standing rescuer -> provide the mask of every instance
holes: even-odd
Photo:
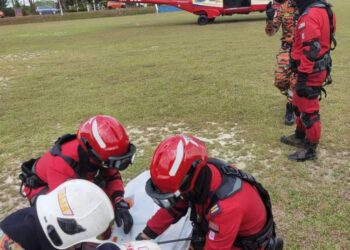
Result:
[[[123,226],[125,234],[129,232],[133,224],[133,219],[129,212],[129,205],[124,199],[124,187],[119,171],[127,168],[134,160],[136,149],[134,145],[130,143],[124,127],[114,117],[103,115],[96,115],[81,124],[76,134],[67,134],[57,139],[53,147],[38,159],[32,159],[22,164],[22,172],[19,177],[22,180],[21,193],[29,199],[31,205],[35,205],[36,200],[40,194],[48,193],[62,183],[70,179],[85,179],[93,182],[102,188],[107,194],[114,205],[115,215],[115,219],[118,226]]]
[[[294,117],[294,111],[292,103],[293,93],[295,82],[295,78],[291,68],[291,63],[290,56],[296,22],[298,15],[294,0],[275,0],[273,5],[271,1],[267,6],[266,13],[267,18],[265,31],[267,35],[272,36],[282,27],[281,47],[279,52],[277,55],[277,63],[275,71],[275,86],[280,90],[282,94],[287,96],[286,112],[285,117],[285,125],[293,125],[295,120]]]
[[[151,178],[146,184],[146,191],[161,208],[156,213],[148,222],[143,232],[138,235],[137,240],[153,239],[164,232],[170,225],[175,223],[183,216],[187,214],[188,208],[192,208],[190,217],[193,224],[192,249],[220,250],[243,249],[283,249],[283,241],[276,238],[275,227],[272,214],[269,194],[252,176],[231,166],[225,162],[214,158],[208,159],[207,151],[204,143],[192,135],[175,135],[169,137],[159,144],[153,156],[150,167]]]
[[[292,51],[293,68],[297,75],[297,82],[295,88],[295,94],[293,98],[293,103],[296,107],[295,113],[296,115],[296,128],[295,133],[289,136],[281,136],[281,142],[290,145],[303,148],[300,150],[288,156],[290,160],[301,161],[317,159],[316,149],[320,139],[321,133],[321,124],[319,111],[320,109],[320,102],[319,102],[324,85],[331,83],[330,73],[332,64],[330,53],[336,45],[336,41],[334,37],[336,26],[336,20],[331,8],[330,4],[324,1],[310,0],[296,0],[296,2],[300,15],[296,28]],[[334,47],[332,49],[332,43],[334,43]]]

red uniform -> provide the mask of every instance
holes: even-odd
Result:
[[[315,67],[317,61],[324,57],[330,50],[331,42],[330,20],[326,8],[322,7],[322,4],[314,4],[309,7],[302,13],[299,19],[295,30],[294,41],[292,48],[292,57],[298,66],[298,79],[296,87],[296,93],[293,98],[293,104],[297,106],[298,110],[301,115],[297,115],[296,123],[298,131],[306,133],[306,137],[310,143],[318,143],[321,133],[321,122],[318,114],[320,107],[318,96],[313,98],[301,97],[300,91],[298,94],[298,87],[301,88],[303,84],[307,87],[314,87],[313,89],[321,88],[327,77],[327,72],[326,68],[316,73]],[[335,28],[335,16],[333,22]]]
[[[98,175],[102,180],[106,180],[105,186],[103,188],[112,201],[117,197],[124,196],[124,188],[120,173],[117,169],[111,168],[97,168],[89,169],[87,167],[81,170],[81,174],[76,173],[72,166],[71,166],[61,157],[52,155],[49,150],[35,163],[35,172],[38,177],[48,185],[31,190],[27,187],[24,188],[24,193],[26,193],[27,197],[30,201],[40,192],[44,193],[49,192],[54,189],[59,185],[69,179],[82,178],[92,181],[94,181]],[[62,154],[69,157],[78,162],[78,148],[79,144],[78,139],[74,139],[63,144],[61,148],[62,150]]]
[[[201,215],[201,219],[208,223],[209,230],[206,235],[205,250],[223,250],[240,249],[233,245],[237,236],[250,236],[256,234],[264,228],[267,218],[267,213],[264,204],[257,191],[253,186],[243,181],[242,189],[233,195],[223,200],[220,200],[209,208],[210,201],[209,198],[204,205],[195,205],[197,215]],[[189,206],[188,200],[180,200],[175,206],[169,209],[162,208],[158,210],[156,214],[148,221],[147,226],[144,232],[148,235],[154,238],[163,233],[172,223],[176,223],[180,218],[186,214]],[[222,176],[218,169],[213,164],[208,164],[212,177],[210,185],[210,191],[212,192],[218,188],[222,181]]]

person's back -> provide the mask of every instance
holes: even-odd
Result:
[[[243,181],[240,190],[229,197],[219,201],[215,204],[213,204],[208,208],[208,212],[206,218],[209,224],[209,230],[211,230],[211,236],[216,241],[212,241],[209,237],[206,240],[208,249],[241,249],[234,246],[234,240],[240,236],[251,236],[260,232],[265,226],[267,218],[265,206],[257,190],[250,184],[244,181]],[[215,187],[214,191],[219,187],[222,182],[222,178],[220,173],[216,167],[212,164],[208,164],[212,174],[212,181],[211,186]],[[214,224],[218,226],[218,230],[216,232]],[[229,218],[230,223],[226,223]]]
[[[159,144],[152,158],[150,169],[151,178],[146,182],[146,192],[160,208],[148,221],[146,226],[136,239],[140,240],[149,239],[154,239],[164,232],[172,224],[177,222],[182,217],[187,214],[188,208],[191,208],[190,218],[193,225],[192,240],[191,244],[196,249],[214,250],[219,249],[223,250],[240,249],[264,249],[268,247],[277,247],[277,240],[274,225],[269,194],[254,177],[229,165],[224,161],[213,158],[208,158],[207,151],[204,143],[197,138],[189,135],[175,135],[167,138]],[[282,240],[277,249],[281,249]]]
[[[34,166],[34,170],[36,175],[43,181],[48,185],[30,190],[29,188],[25,188],[24,192],[29,200],[32,201],[38,194],[43,193],[49,192],[65,181],[71,179],[77,178],[77,175],[73,167],[68,164],[62,157],[55,157],[49,150],[41,156],[36,162]],[[79,144],[77,138],[62,145],[62,153],[67,156],[78,162],[78,154],[77,152]]]

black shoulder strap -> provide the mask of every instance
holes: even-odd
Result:
[[[80,172],[79,171],[79,165],[77,161],[76,161],[72,158],[63,154],[62,155],[62,151],[61,147],[63,144],[73,140],[76,139],[76,135],[74,134],[65,134],[57,139],[55,142],[55,143],[51,149],[50,148],[50,153],[54,156],[58,156],[62,158],[67,164],[73,168],[76,173]]]
[[[223,161],[218,159],[217,159],[212,158],[208,159],[208,163],[210,163],[217,167],[223,175],[224,176],[233,176],[239,179],[247,182],[254,186],[258,191],[258,192],[264,203],[267,209],[268,214],[272,217],[272,209],[270,196],[267,190],[251,175],[241,170],[232,167],[227,163]],[[216,202],[221,199],[216,195],[213,197],[217,196],[218,197],[213,199],[217,199]],[[226,198],[232,195],[231,193],[230,195],[225,197]],[[222,189],[220,187],[218,190]]]
[[[334,17],[333,12],[330,4],[325,2],[324,4],[327,12],[328,13],[330,28],[330,36],[331,50],[334,50],[336,48],[337,44],[337,40],[335,38],[335,34]],[[333,46],[332,48],[332,44],[333,42]]]
[[[266,243],[269,238],[276,236],[274,219],[273,221],[272,207],[269,193],[253,176],[241,170],[232,167],[227,163],[221,160],[217,159],[210,158],[207,162],[212,164],[218,168],[224,176],[233,176],[239,180],[248,182],[256,188],[266,208],[267,216],[267,221],[263,229],[258,233],[250,237],[238,237],[235,241],[234,245],[238,246],[243,249],[259,249]],[[210,207],[216,204],[211,202]],[[214,197],[214,199],[218,199],[215,202],[219,199]]]

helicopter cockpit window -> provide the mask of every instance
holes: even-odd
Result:
[[[251,5],[251,0],[224,0],[224,8],[235,8],[246,7],[250,7]]]

